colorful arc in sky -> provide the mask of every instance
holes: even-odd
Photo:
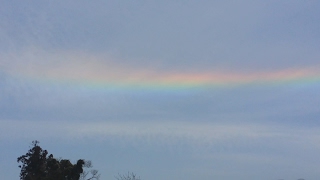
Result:
[[[183,89],[221,87],[235,87],[249,85],[270,85],[293,84],[309,84],[320,83],[320,72],[315,69],[292,69],[290,70],[284,70],[276,72],[243,73],[193,73],[150,73],[150,71],[147,73],[142,72],[136,73],[127,73],[119,75],[108,74],[99,72],[85,73],[65,74],[62,72],[48,74],[41,78],[36,78],[36,74],[32,74],[30,78],[40,79],[43,81],[63,83],[67,83],[100,88],[109,88],[124,89],[128,88],[141,89],[157,89],[162,90],[169,89]]]

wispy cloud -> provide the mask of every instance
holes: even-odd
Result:
[[[140,141],[155,142],[167,144],[174,144],[180,141],[184,141],[191,144],[204,145],[213,145],[218,144],[223,145],[250,146],[252,149],[252,143],[267,146],[275,146],[284,143],[291,146],[300,146],[309,145],[313,144],[313,148],[319,148],[320,137],[319,128],[300,128],[292,126],[285,127],[279,124],[253,124],[244,123],[240,124],[228,123],[191,122],[165,121],[147,122],[149,121],[121,122],[81,122],[59,121],[34,121],[26,120],[22,121],[12,120],[1,120],[1,138],[26,139],[32,139],[40,137],[41,139],[54,138],[65,140],[88,138],[99,139],[101,140],[114,138],[120,141]]]
[[[105,53],[99,54],[86,53],[74,51],[60,51],[48,52],[37,49],[30,49],[21,53],[9,54],[4,54],[1,63],[1,70],[12,75],[21,76],[26,76],[30,78],[37,79],[57,81],[68,81],[87,84],[95,84],[121,86],[130,86],[134,85],[143,86],[170,86],[174,87],[213,86],[232,86],[255,83],[262,84],[267,83],[274,84],[278,84],[290,82],[300,82],[307,81],[313,82],[320,80],[319,66],[315,65],[307,68],[284,69],[279,71],[262,71],[247,73],[222,71],[214,68],[210,71],[206,71],[199,73],[180,71],[162,71],[154,67],[143,68],[129,67],[124,64],[119,63],[116,59]]]

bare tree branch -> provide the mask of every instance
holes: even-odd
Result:
[[[118,174],[119,175],[114,177],[118,180],[141,180],[140,177],[137,177],[136,174],[128,172],[127,174],[123,175],[122,175],[118,173]]]

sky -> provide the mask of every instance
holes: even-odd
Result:
[[[209,1],[201,0],[151,1],[63,0],[48,1],[32,0],[0,0],[0,169],[1,179],[19,179],[18,157],[26,153],[34,139],[40,141],[40,146],[56,157],[66,158],[74,162],[79,159],[92,160],[94,168],[101,172],[101,180],[114,179],[118,173],[134,172],[144,180],[210,180],[214,179],[233,180],[258,179],[262,180],[297,179],[315,180],[320,178],[320,52],[320,2],[315,0],[282,0]]]

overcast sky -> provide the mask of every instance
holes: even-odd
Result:
[[[72,160],[83,159],[92,160],[94,167],[101,172],[101,180],[114,179],[114,175],[134,172],[143,180],[210,180],[214,179],[233,180],[258,179],[262,180],[295,179],[317,180],[320,176],[320,24],[320,0],[291,0],[275,1],[271,0],[221,1],[152,1],[60,0],[51,1],[35,0],[0,0],[0,168],[1,179],[19,179],[19,169],[16,159],[27,152],[33,139],[40,141],[40,145],[55,156]]]

